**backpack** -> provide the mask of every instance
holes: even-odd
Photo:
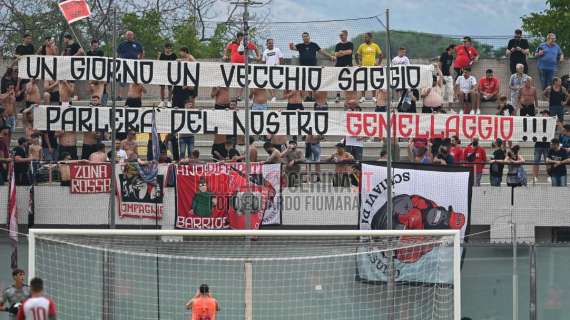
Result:
[[[523,167],[519,165],[515,166],[511,165],[508,169],[507,178],[507,185],[513,187],[522,186],[526,186],[527,184],[527,176],[526,172]]]

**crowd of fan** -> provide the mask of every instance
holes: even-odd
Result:
[[[553,186],[566,186],[566,164],[570,162],[568,155],[570,148],[570,126],[564,124],[564,107],[569,104],[567,78],[555,78],[559,62],[565,59],[554,34],[550,34],[534,53],[529,52],[529,43],[517,29],[513,38],[509,41],[506,52],[510,63],[509,97],[500,95],[500,81],[491,69],[487,69],[485,76],[478,80],[471,74],[471,67],[478,62],[480,56],[469,37],[463,38],[463,43],[447,47],[435,65],[432,87],[421,90],[397,90],[394,95],[398,102],[394,110],[401,112],[417,112],[416,103],[422,101],[421,113],[461,113],[480,114],[481,102],[496,102],[498,115],[545,116],[558,116],[561,135],[550,142],[536,142],[534,152],[533,181],[538,177],[538,164],[545,160]],[[32,161],[109,161],[104,142],[110,138],[107,133],[93,132],[83,134],[81,154],[78,153],[77,136],[75,132],[41,132],[33,130],[31,110],[35,105],[44,104],[68,106],[78,99],[76,84],[71,81],[44,81],[40,84],[37,80],[18,79],[15,64],[7,69],[1,80],[0,109],[0,160],[10,158],[9,149],[16,124],[17,105],[24,105],[22,121],[26,132],[12,152],[14,158],[17,183],[23,185],[31,183],[29,171]],[[498,140],[493,143],[493,153],[489,157],[476,138],[463,149],[460,141],[455,137],[451,139],[413,139],[409,141],[408,160],[412,162],[446,165],[461,164],[472,167],[475,173],[475,185],[479,186],[485,163],[489,163],[490,184],[500,187],[505,165],[511,177],[525,161],[519,153],[520,147]],[[340,40],[332,53],[311,41],[309,33],[304,32],[300,44],[289,43],[289,49],[298,52],[298,65],[313,66],[318,65],[317,53],[327,57],[338,67],[380,65],[384,56],[379,44],[374,41],[372,33],[366,33],[362,44],[357,49],[348,39],[348,32],[344,30],[339,33]],[[304,136],[305,152],[297,149],[297,137],[275,135],[257,138],[264,140],[263,148],[268,158],[259,157],[254,138],[250,142],[250,161],[264,161],[268,163],[283,163],[290,184],[299,183],[300,164],[321,161],[321,136]],[[314,102],[314,110],[328,110],[327,92],[306,92],[286,89],[279,98],[277,91],[262,89],[253,89],[250,94],[252,110],[267,110],[270,103],[282,98],[287,101],[286,110],[302,110],[306,101]],[[243,46],[243,34],[238,33],[223,51],[223,59],[233,63],[244,63],[246,57],[257,63],[272,65],[284,63],[282,51],[268,38],[264,50],[260,51],[254,43],[250,41],[247,52]],[[202,161],[191,134],[169,134],[161,143],[160,163],[176,161],[194,163]],[[336,145],[337,151],[325,160],[338,163],[336,173],[349,174],[355,168],[342,163],[363,160],[364,138],[346,136]],[[211,151],[212,161],[243,161],[245,157],[239,150],[246,142],[243,136],[215,135]],[[161,86],[159,107],[196,108],[197,88],[184,86]],[[368,100],[374,103],[376,112],[385,112],[390,105],[386,89],[369,92],[344,91],[344,106],[346,110],[361,111],[360,104]],[[136,132],[117,133],[116,153],[118,161],[139,161]],[[16,58],[30,54],[59,55],[60,51],[53,38],[47,38],[37,51],[32,42],[32,36],[26,33],[21,44],[14,49]],[[118,100],[127,107],[141,108],[146,90],[142,84],[119,85]],[[210,90],[216,109],[236,109],[243,93],[239,89],[236,94],[223,86]],[[135,38],[134,32],[128,31],[117,49],[118,57],[126,59],[144,59],[144,48]],[[97,40],[92,40],[88,52],[76,43],[71,35],[65,35],[61,54],[69,56],[104,56]],[[109,98],[106,82],[88,81],[88,88],[91,106],[106,106]],[[168,42],[157,58],[161,60],[196,61],[188,48],[182,47],[176,53]],[[532,54],[537,57],[540,88],[536,88],[534,80],[528,76],[527,57]],[[404,48],[399,48],[398,53],[390,62],[394,65],[411,63]],[[548,102],[548,109],[539,112],[538,100],[544,97]],[[6,165],[0,163],[0,184],[6,180]],[[386,160],[385,147],[377,160]],[[342,101],[341,93],[337,93],[335,103]],[[394,140],[395,154],[400,153]],[[314,164],[316,172],[320,172],[319,165]],[[169,147],[173,160],[166,153]]]

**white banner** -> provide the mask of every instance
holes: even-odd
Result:
[[[483,115],[432,114],[394,113],[391,119],[393,136],[401,138],[445,138],[457,135],[461,139],[469,139],[476,137],[483,141],[491,141],[500,138],[505,141],[549,141],[554,137],[556,120],[552,118],[522,117]],[[250,120],[250,134],[260,135],[265,134],[296,135],[316,134],[334,136],[385,137],[387,130],[386,114],[373,112],[349,112],[338,111],[251,111]],[[203,109],[155,109],[158,133],[175,133],[239,135],[245,132],[245,114],[243,110],[238,111]],[[110,132],[111,109],[106,107],[78,107],[40,106],[33,109],[34,129],[39,130],[81,132],[103,131]],[[129,130],[150,133],[153,108],[118,108],[116,115],[116,128],[120,133]]]
[[[416,168],[402,165],[393,169],[393,229],[400,230],[429,229],[452,229],[461,230],[461,237],[465,235],[469,223],[470,185],[468,168],[432,167]],[[453,284],[453,247],[441,247],[425,245],[395,250],[395,269],[396,281]],[[361,203],[359,226],[362,231],[372,229],[383,230],[387,229],[386,189],[386,167],[362,164]],[[368,281],[387,281],[386,274],[388,258],[382,250],[376,253],[358,256],[358,270],[360,279]],[[420,240],[400,238],[400,243],[405,246],[407,240]],[[374,243],[367,243],[366,246],[374,246]],[[437,187],[433,182],[437,181]]]
[[[386,67],[337,67],[278,65],[273,66],[253,63],[249,68],[249,87],[284,90],[329,91],[345,91],[387,89]],[[245,86],[245,65],[213,62],[194,62],[116,59],[116,80],[123,83],[134,83],[160,85],[176,85],[198,87],[226,87],[239,88]],[[108,57],[66,56],[46,56],[33,55],[20,58],[18,65],[18,76],[23,79],[76,80],[93,80],[110,82],[113,77],[113,59]],[[391,67],[391,87],[395,89],[422,88],[432,86],[433,65],[398,65]]]

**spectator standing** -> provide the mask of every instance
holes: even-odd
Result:
[[[171,99],[172,95],[172,86],[160,85],[160,97],[161,101],[157,107],[172,107]],[[172,45],[173,44],[167,43],[164,46],[163,51],[158,56],[158,60],[165,61],[175,61],[178,59],[177,55],[173,52]]]
[[[336,152],[327,158],[327,161],[337,163],[335,167],[335,175],[333,181],[333,186],[337,187],[341,186],[343,187],[347,187],[350,185],[350,181],[349,176],[352,172],[352,167],[350,164],[346,164],[346,162],[350,162],[354,160],[353,156],[345,150],[345,145],[342,143],[336,143]]]
[[[563,130],[559,138],[561,145],[562,148],[566,149],[567,152],[570,152],[570,124],[566,124],[563,126]]]
[[[432,83],[432,87],[423,89],[421,96],[423,99],[422,113],[436,113],[442,111],[443,101],[443,90],[444,92],[443,83],[443,78],[439,69],[438,70],[438,76],[433,76]]]
[[[533,184],[535,184],[538,180],[539,168],[539,164],[546,160],[548,152],[550,148],[550,142],[546,141],[539,141],[537,140],[534,145],[534,150],[533,154],[534,158],[533,173]],[[538,116],[543,117],[549,117],[550,115],[549,111],[543,109]],[[550,183],[550,176],[548,179]]]
[[[311,41],[310,36],[308,32],[302,32],[302,42],[297,44],[289,43],[289,49],[294,51],[298,51],[299,55],[299,66],[317,66],[317,59],[316,54],[317,52],[328,57],[331,61],[335,61],[335,56],[330,54],[326,50],[322,48],[317,44]],[[310,92],[305,101],[314,101],[314,98],[312,96],[312,92]]]
[[[480,103],[485,102],[496,101],[498,98],[500,86],[500,82],[498,78],[494,74],[492,69],[486,69],[486,76],[480,79],[478,87],[480,100]]]
[[[197,88],[189,86],[174,86],[172,90],[172,106],[176,108],[183,108],[189,100],[195,105],[194,100],[197,95]],[[191,62],[196,60],[189,52],[188,48],[184,47],[179,49],[178,61],[186,61]]]
[[[472,139],[472,143],[464,149],[464,153],[465,161],[468,163],[467,166],[473,168],[474,178],[474,186],[480,186],[481,180],[482,175],[485,164],[484,164],[487,160],[487,155],[485,149],[479,146],[479,140],[477,137]]]
[[[489,171],[490,175],[490,185],[496,187],[500,187],[502,181],[504,166],[504,161],[506,158],[506,154],[503,142],[499,137],[493,144],[495,149],[490,160],[490,167]]]
[[[353,157],[355,160],[362,161],[363,159],[364,140],[365,138],[364,137],[352,136],[346,136],[345,139],[345,143],[344,143],[346,151],[350,153]]]
[[[527,57],[529,54],[529,44],[527,39],[522,38],[522,32],[520,29],[516,29],[514,33],[514,38],[509,40],[506,51],[506,56],[509,57],[510,65],[510,71],[512,75],[516,72],[516,67],[518,64],[522,64],[524,68],[524,73],[528,75],[528,70]]]
[[[186,154],[190,159],[193,149],[194,151],[195,138],[193,134],[189,133],[185,133],[183,134],[179,134],[178,138],[179,146],[179,159],[183,159],[186,158]],[[187,101],[185,105],[186,110],[187,109],[194,109],[194,106],[192,101]]]
[[[90,43],[90,51],[89,49],[86,53],[87,56],[97,56],[101,57],[105,55],[104,54],[103,50],[100,49],[100,44],[99,40],[95,39],[92,39]]]
[[[287,99],[287,101],[286,110],[290,111],[295,110],[304,110],[303,99],[303,92],[299,90],[285,90],[283,96],[283,98]],[[264,89],[260,89],[258,90],[262,90]]]
[[[456,57],[453,64],[453,67],[456,73],[456,77],[458,77],[464,72],[466,68],[471,68],[473,64],[479,60],[479,54],[475,47],[473,47],[471,38],[467,36],[463,38],[463,44],[456,45],[454,49],[455,51]]]
[[[339,35],[341,41],[336,44],[335,49],[334,56],[336,60],[335,67],[349,67],[353,66],[353,58],[354,46],[352,42],[348,40],[348,30],[342,30]],[[340,99],[340,94],[338,91],[336,97],[337,103]]]
[[[527,177],[526,172],[523,167],[525,160],[519,153],[520,149],[519,145],[513,145],[507,153],[506,161],[504,162],[508,164],[507,183],[508,186],[527,186]]]
[[[406,56],[407,50],[405,47],[400,47],[398,53],[398,55],[392,59],[392,65],[409,65],[410,63],[410,61],[408,57]]]
[[[58,87],[60,102],[61,105],[65,107],[71,105],[71,102],[74,97],[75,93],[75,85],[73,81],[63,80],[59,80],[58,83]]]
[[[33,159],[28,156],[28,150],[29,142],[28,138],[24,137],[20,137],[18,140],[18,146],[13,149],[14,159],[14,172],[16,180],[16,185],[23,186],[30,185],[31,181],[29,173],[30,163]]]
[[[64,47],[63,55],[66,56],[78,56],[83,55],[83,51],[80,45],[74,41],[72,35],[68,34],[67,33],[64,37],[63,41],[65,46]]]
[[[130,83],[128,89],[126,102],[125,100],[125,107],[135,108],[139,108],[142,107],[142,99],[143,95],[147,92],[145,88],[142,84],[134,83]]]
[[[274,39],[266,39],[266,47],[262,54],[262,61],[267,65],[273,66],[274,65],[279,65],[283,64],[283,58],[284,56],[282,52],[279,48],[274,46]],[[271,102],[275,102],[276,98],[275,91],[270,89],[271,97],[272,95]]]
[[[58,149],[59,156],[59,160],[63,160],[63,154],[66,153],[70,156],[72,160],[77,160],[78,158],[77,145],[77,141],[75,132],[68,132],[60,131],[56,133],[56,137],[58,137],[59,151]]]
[[[538,106],[538,97],[536,89],[533,83],[533,79],[529,76],[524,82],[524,86],[520,89],[518,99],[518,104],[520,107],[520,116],[536,116],[536,111],[535,106]]]
[[[463,149],[461,146],[461,142],[458,136],[453,136],[451,140],[451,145],[449,149],[449,153],[454,159],[454,163],[458,164],[464,161],[464,154]]]
[[[561,147],[559,139],[555,138],[551,140],[551,146],[548,152],[546,159],[546,164],[550,166],[548,170],[551,177],[553,187],[565,187],[567,184],[567,173],[566,164],[570,163],[567,150]]]
[[[267,141],[268,142],[265,142],[263,146],[264,150],[268,153],[268,157],[266,161],[262,162],[266,164],[271,164],[280,163],[281,161],[281,153],[271,142]]]
[[[454,163],[454,158],[449,154],[448,149],[445,145],[440,145],[436,154],[433,158],[432,162],[433,164],[446,165],[453,165]]]
[[[525,73],[523,73],[524,69],[524,64],[517,64],[515,68],[516,72],[511,75],[509,83],[510,91],[510,97],[511,97],[510,101],[512,105],[516,107],[520,107],[519,102],[520,91],[524,84],[524,82],[530,77]]]
[[[453,57],[454,59],[453,53],[455,46],[454,44],[450,44],[446,49],[440,56],[439,59],[438,64],[443,76],[446,77],[451,77],[451,68],[453,64]]]
[[[558,44],[555,43],[556,39],[556,35],[553,33],[549,33],[547,36],[546,42],[540,44],[536,51],[535,55],[536,55],[538,60],[537,67],[539,72],[540,80],[542,84],[542,88],[545,89],[552,84],[552,81],[555,75],[558,65],[558,63],[564,61],[564,56],[562,51]]]
[[[88,160],[92,162],[104,162],[108,161],[108,158],[106,153],[105,152],[105,145],[99,142],[96,146],[96,151],[94,152],[90,155]]]
[[[42,154],[43,152],[42,158],[46,161],[59,161],[58,147],[58,143],[55,131],[42,131],[41,134],[42,134],[41,138]]]
[[[364,36],[364,41],[358,48],[355,56],[356,64],[365,67],[369,67],[376,66],[380,65],[382,61],[383,55],[382,51],[380,47],[377,43],[372,42],[373,36],[372,32],[367,32]],[[362,94],[361,103],[366,99],[366,92],[363,92]],[[373,97],[376,95],[373,90],[372,96],[374,100],[377,100]]]
[[[0,185],[4,185],[4,183],[7,177],[7,168],[6,163],[9,159],[10,132],[9,128],[4,126],[0,126]],[[0,110],[1,112],[1,107]]]
[[[456,83],[455,91],[460,105],[460,114],[466,113],[475,114],[475,109],[477,110],[477,114],[480,114],[478,103],[479,102],[477,86],[477,81],[475,77],[471,75],[471,69],[466,67],[462,74],[457,78]]]
[[[125,40],[118,45],[117,52],[118,57],[124,59],[142,59],[144,56],[144,48],[140,43],[135,40],[135,36],[134,32],[130,31],[125,31]],[[121,84],[119,89],[119,99],[125,96],[125,84]]]
[[[556,115],[560,123],[564,123],[564,105],[566,105],[568,97],[568,93],[566,89],[562,85],[560,78],[552,78],[552,85],[548,86],[544,91],[544,95],[549,101],[549,112],[551,116]]]
[[[49,36],[44,39],[44,42],[38,51],[37,54],[42,55],[59,55],[59,50],[57,46],[53,37]]]
[[[294,187],[299,186],[301,182],[300,175],[301,168],[300,164],[304,162],[303,159],[303,152],[297,148],[297,142],[294,140],[289,141],[287,149],[281,154],[281,156],[285,164],[284,170],[287,177],[288,187]]]
[[[245,63],[245,56],[246,58],[243,41],[244,35],[242,32],[237,32],[235,39],[228,43],[224,51],[223,59],[228,60],[232,63]],[[256,60],[260,60],[259,50],[253,42],[249,40],[247,47],[248,50],[255,50]]]
[[[33,55],[35,52],[35,48],[34,48],[32,35],[28,33],[27,33],[23,35],[22,39],[22,43],[15,48],[15,57],[18,58],[25,55]]]
[[[229,88],[225,87],[213,87],[211,91],[210,95],[214,100],[214,109],[217,110],[226,110],[230,109],[230,104],[231,102]]]
[[[16,91],[14,83],[8,83],[6,93],[0,94],[0,102],[4,110],[3,115],[5,119],[5,125],[10,129],[10,134],[14,132],[16,125]]]
[[[268,90],[266,89],[254,88],[250,91],[249,97],[252,101],[251,110],[267,110],[268,108]],[[285,92],[288,93],[287,89]],[[299,92],[301,91],[297,91],[295,92]],[[288,109],[289,111],[289,106]]]

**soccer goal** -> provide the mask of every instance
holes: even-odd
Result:
[[[377,230],[221,230],[107,230],[31,229],[29,240],[29,275],[43,278],[47,292],[58,304],[58,319],[188,319],[191,312],[184,307],[202,283],[208,284],[212,296],[218,300],[220,307],[218,319],[407,319],[460,319],[460,237],[458,231],[442,230],[383,231]]]

